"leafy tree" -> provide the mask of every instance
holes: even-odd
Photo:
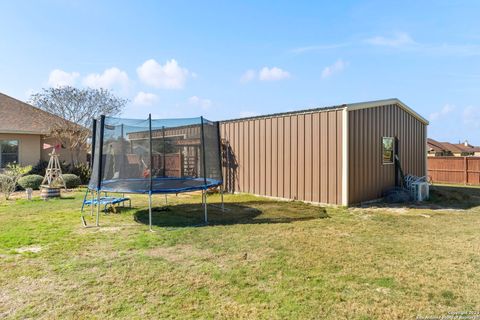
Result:
[[[78,88],[68,86],[63,87],[49,88],[44,88],[41,92],[31,95],[29,103],[41,109],[65,119],[66,120],[51,124],[51,129],[50,136],[61,142],[63,146],[71,152],[72,163],[78,164],[80,152],[88,150],[87,140],[90,135],[90,129],[93,117],[97,117],[102,114],[107,115],[117,115],[123,110],[128,100],[116,96],[108,89]]]

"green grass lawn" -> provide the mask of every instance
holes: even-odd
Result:
[[[312,206],[297,202],[282,202],[246,195],[229,195],[225,197],[229,211],[225,213],[210,207],[210,225],[194,227],[203,221],[199,195],[169,197],[169,210],[154,212],[154,233],[148,231],[147,196],[132,196],[133,209],[124,209],[118,214],[100,215],[101,228],[82,228],[79,211],[83,193],[65,193],[65,198],[46,202],[38,199],[31,201],[22,200],[0,201],[0,318],[77,319],[81,318],[116,319],[198,318],[331,319],[413,319],[417,316],[439,316],[458,311],[480,311],[480,189],[468,188],[436,187],[431,202],[417,207],[386,206],[346,208],[328,208]],[[163,196],[155,196],[155,206],[163,206]],[[219,195],[214,195],[208,201],[219,202]],[[88,222],[93,225],[94,219],[88,215]]]

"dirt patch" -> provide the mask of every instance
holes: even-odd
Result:
[[[120,227],[101,227],[97,228],[98,232],[107,232],[105,233],[111,232],[116,233],[122,230],[122,228]]]
[[[273,254],[275,250],[268,248],[264,248],[253,250],[242,250],[234,252],[226,252],[214,253],[207,249],[200,249],[190,245],[178,245],[171,247],[159,247],[149,250],[146,254],[151,257],[162,258],[174,264],[185,267],[199,267],[203,261],[203,263],[212,263],[222,269],[228,269],[235,265],[255,263],[264,260]]]
[[[409,209],[404,207],[369,207],[367,208],[354,208],[350,209],[349,208],[350,212],[358,214],[371,215],[371,213],[386,213],[384,212],[399,214],[405,214],[409,212]]]
[[[53,278],[47,277],[35,278],[23,276],[19,278],[7,285],[0,287],[0,318],[5,318],[10,317],[14,318],[16,313],[32,304],[45,304],[47,309],[53,310],[55,301],[62,295],[66,288],[66,285],[61,283]]]
[[[42,251],[42,247],[38,246],[26,246],[28,247],[23,247],[15,249],[13,250],[16,251],[18,253],[28,253],[26,252],[33,253],[38,253]]]
[[[151,249],[147,251],[147,255],[151,257],[156,257],[164,259],[172,263],[187,266],[191,266],[195,265],[199,261],[207,261],[211,260],[215,257],[209,250],[196,248],[190,245],[177,245],[170,247],[159,247]]]
[[[20,190],[22,191],[16,191],[11,194],[9,198],[9,200],[26,199],[27,199],[26,192],[25,190]],[[71,195],[75,193],[77,191],[74,189],[66,189],[68,190],[61,189],[61,194],[64,195]],[[36,197],[39,198],[41,193],[40,190],[33,190],[32,193],[32,197]]]

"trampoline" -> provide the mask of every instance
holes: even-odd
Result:
[[[178,194],[178,193],[195,191],[218,186],[222,181],[211,179],[206,179],[206,181],[202,178],[156,178],[152,180],[152,194]],[[135,193],[139,194],[148,192],[143,189],[144,185],[150,182],[146,179],[120,179],[116,180],[104,181],[103,184],[102,191],[109,192],[118,192],[115,190],[122,190],[122,193]]]
[[[92,174],[84,200],[94,204],[95,197],[99,199],[101,193],[117,193],[148,194],[149,218],[149,227],[152,231],[152,194],[176,194],[185,192],[202,191],[202,201],[205,223],[208,223],[207,198],[207,189],[220,186],[222,205],[223,210],[223,180],[221,162],[221,147],[219,129],[219,123],[210,121],[202,117],[178,119],[152,119],[150,114],[148,119],[126,119],[103,116],[93,120],[91,162]],[[96,225],[99,226],[99,206],[97,206]],[[86,225],[82,209],[82,223]],[[93,199],[86,200],[89,193]],[[91,205],[92,215],[94,209]]]

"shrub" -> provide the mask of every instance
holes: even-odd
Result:
[[[27,173],[30,175],[36,175],[45,176],[47,165],[48,167],[48,161],[43,160],[39,160],[36,165],[34,165],[30,171]]]
[[[15,191],[16,187],[16,184],[13,178],[8,175],[4,174],[0,174],[0,187],[1,191],[4,195],[4,196],[7,201],[11,193]]]
[[[11,164],[8,164],[4,170],[4,173],[0,177],[0,189],[4,196],[7,201],[10,195],[15,191],[18,183],[18,181],[21,177],[33,168],[30,166],[23,167],[15,163]]]
[[[44,178],[40,175],[34,174],[30,174],[32,175],[27,175],[20,178],[18,181],[19,186],[23,188],[24,189],[31,188],[35,190],[38,190]]]
[[[72,174],[77,175],[80,179],[82,184],[87,184],[89,181],[91,173],[89,165],[85,163],[80,163],[76,165],[67,164],[65,161],[61,161],[60,166],[63,174]],[[34,174],[38,175],[45,176],[47,165],[48,167],[48,161],[40,160],[27,174]]]
[[[65,182],[67,188],[74,188],[78,187],[81,183],[81,181],[79,177],[77,175],[73,174],[70,174],[66,173],[68,174],[63,174],[63,178]]]
[[[91,173],[89,165],[84,163],[81,163],[70,167],[72,168],[66,173],[71,173],[77,175],[80,179],[82,184],[86,184],[89,182]]]

